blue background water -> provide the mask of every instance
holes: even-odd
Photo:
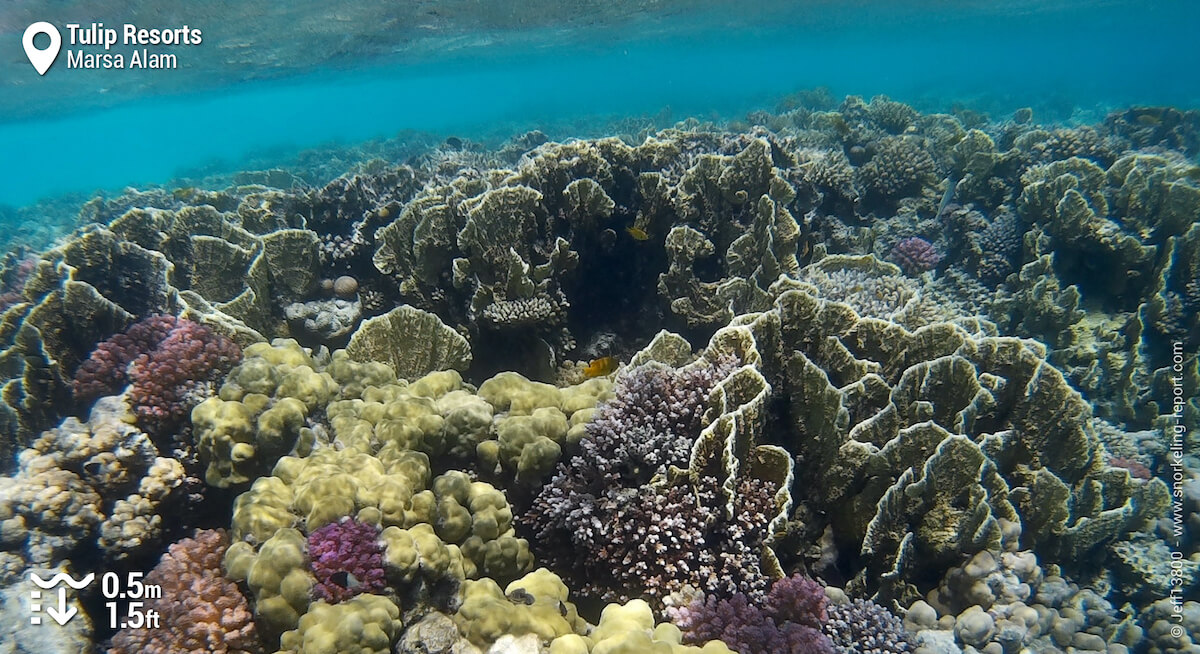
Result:
[[[460,49],[446,56],[374,57],[355,67],[318,70],[269,81],[232,82],[191,93],[146,93],[106,108],[71,111],[77,100],[40,110],[41,118],[0,117],[0,204],[24,205],[51,194],[163,182],[201,166],[235,170],[246,157],[269,149],[282,153],[329,142],[353,142],[413,129],[465,136],[515,132],[544,124],[656,113],[668,106],[675,117],[733,115],[771,106],[778,97],[802,88],[826,85],[835,95],[883,93],[928,109],[944,109],[959,101],[997,113],[1032,105],[1039,119],[1102,118],[1106,108],[1137,103],[1200,107],[1200,52],[1193,40],[1200,25],[1200,2],[1126,2],[1008,3],[1000,10],[958,2],[790,2],[765,25],[725,26],[737,3],[699,15],[673,14],[629,31],[542,25],[519,42]],[[9,91],[19,94],[54,75],[68,75],[87,92],[99,92],[102,82],[89,82],[90,71],[66,70],[62,56],[46,78],[38,78],[28,65],[12,74],[29,76]],[[10,30],[2,44],[5,58],[20,57],[20,32]],[[219,47],[221,35],[209,30],[204,47]],[[158,71],[159,76],[188,76],[186,70]],[[301,39],[281,31],[274,38]]]

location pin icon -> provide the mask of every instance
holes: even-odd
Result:
[[[31,63],[40,75],[44,75],[56,59],[61,47],[61,35],[55,26],[48,22],[40,21],[32,24],[25,30],[22,41],[24,49]],[[34,40],[37,35],[44,33],[50,37],[50,45],[45,49],[39,49],[35,47]]]

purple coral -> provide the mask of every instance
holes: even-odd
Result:
[[[641,596],[657,601],[685,582],[725,596],[737,591],[760,595],[768,584],[759,567],[760,548],[774,506],[773,495],[777,488],[755,480],[739,480],[733,519],[727,519],[722,511],[720,482],[708,476],[666,487],[649,483],[654,476],[666,473],[671,467],[687,468],[692,445],[701,430],[709,392],[733,368],[733,361],[678,370],[656,364],[636,368],[619,378],[613,399],[601,407],[580,444],[581,452],[562,464],[518,524],[528,529],[541,561],[564,577],[579,594],[612,602]]]
[[[382,591],[387,586],[383,564],[383,549],[380,543],[380,531],[377,526],[357,521],[351,518],[345,518],[341,521],[323,526],[313,531],[308,537],[308,546],[312,572],[317,581],[313,591],[317,597],[331,603],[343,602],[358,594]]]
[[[893,247],[889,257],[894,261],[908,274],[912,276],[917,276],[926,271],[934,269],[941,262],[943,255],[926,239],[919,237],[910,237],[897,242]]]
[[[125,332],[100,343],[76,373],[74,387],[76,398],[87,402],[98,396],[118,392],[127,383],[132,383],[130,399],[139,426],[151,434],[160,435],[170,433],[210,391],[215,382],[241,359],[241,349],[230,340],[195,322],[171,316],[152,316],[135,324]]]
[[[775,582],[762,606],[755,604],[746,595],[739,593],[728,599],[720,599],[699,595],[687,607],[673,607],[668,610],[673,622],[682,630],[685,642],[699,644],[718,639],[742,654],[756,654],[760,652],[776,652],[782,654],[834,654],[833,644],[821,630],[826,618],[825,609],[826,600],[822,586],[814,581],[798,575]]]
[[[916,647],[900,619],[884,607],[872,601],[860,599],[855,599],[849,602],[830,606],[823,630],[829,637],[838,651],[848,654],[904,654],[914,651]]]
[[[128,382],[128,365],[141,353],[152,351],[166,336],[175,325],[177,319],[171,316],[151,316],[136,323],[127,329],[125,333],[115,335],[97,345],[87,360],[82,363],[76,372],[72,388],[75,398],[81,402],[88,403],[101,396],[119,393]]]
[[[815,580],[796,574],[773,583],[764,603],[764,609],[768,615],[778,621],[796,623],[819,629],[826,621],[826,610],[827,600],[823,586]]]

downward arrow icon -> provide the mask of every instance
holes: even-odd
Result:
[[[58,607],[48,607],[45,612],[61,626],[66,624],[78,611],[76,607],[67,605],[66,588],[60,587],[58,590]]]

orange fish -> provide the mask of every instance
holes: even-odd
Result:
[[[641,228],[634,226],[630,226],[626,228],[627,233],[634,239],[638,241],[645,241],[650,238],[649,234]]]
[[[614,356],[606,356],[601,358],[592,360],[584,369],[584,376],[589,379],[597,377],[609,375],[617,369],[619,362]]]

